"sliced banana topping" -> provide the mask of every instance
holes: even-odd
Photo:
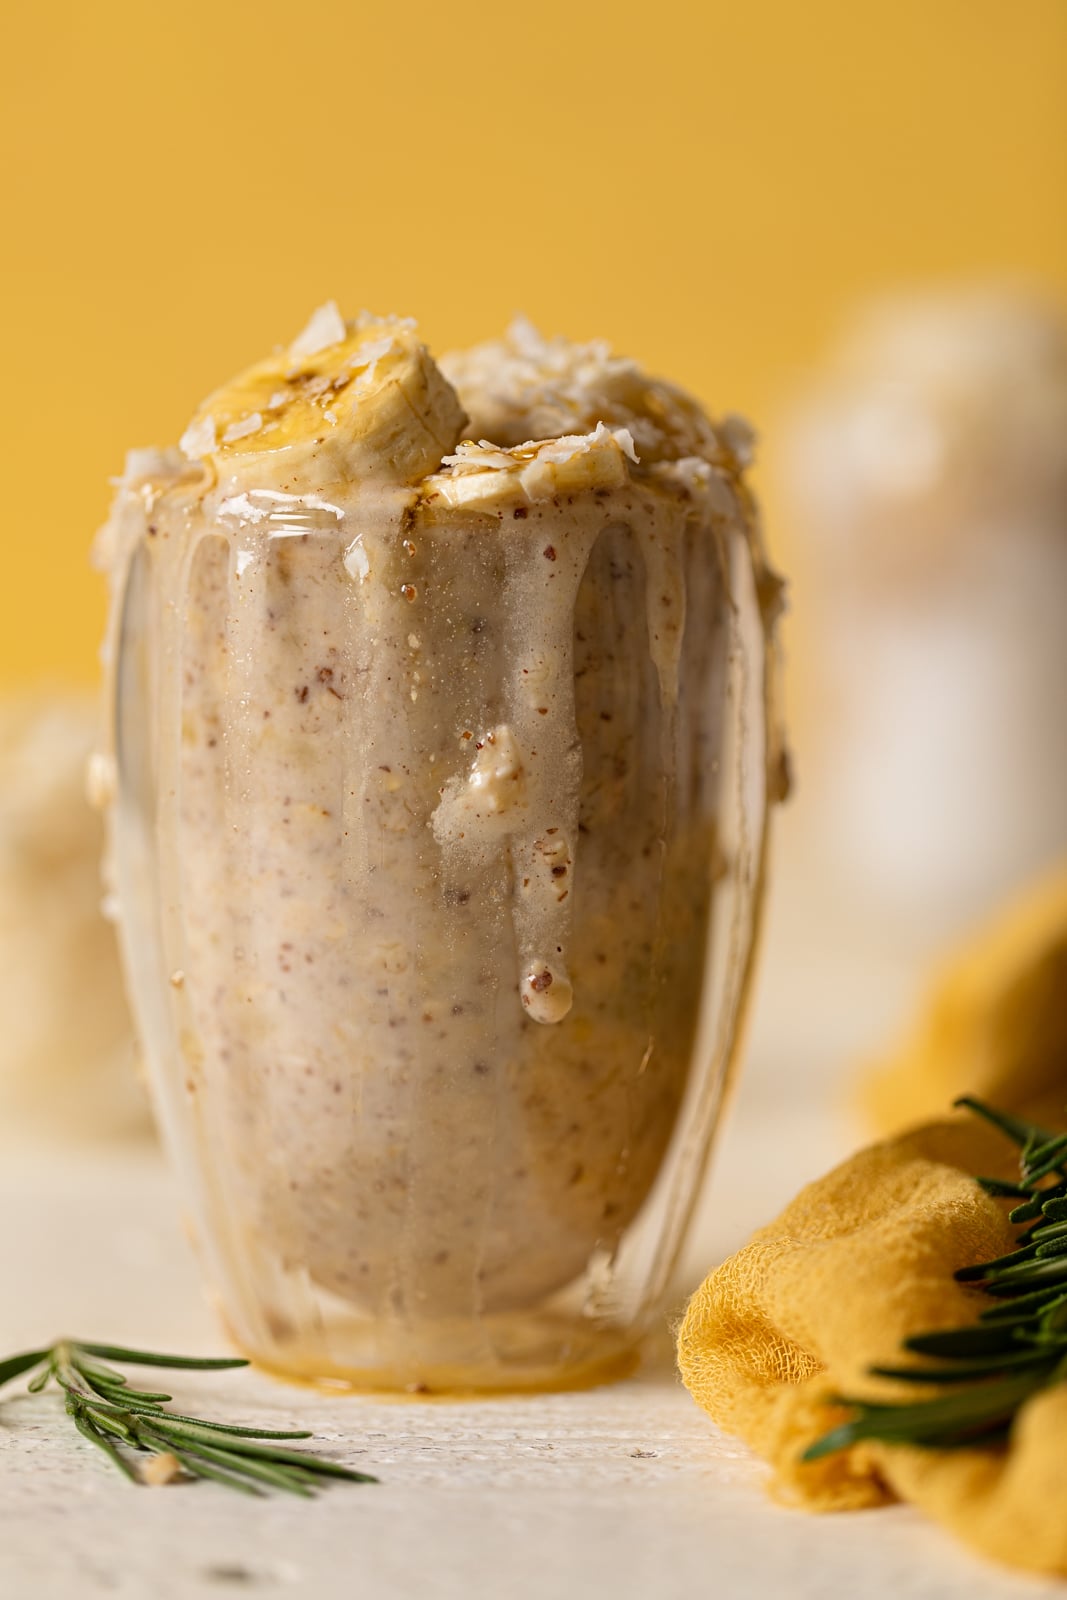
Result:
[[[644,373],[634,361],[614,356],[602,340],[580,345],[543,335],[519,318],[503,338],[444,357],[439,367],[418,339],[412,319],[362,315],[347,323],[334,301],[317,309],[295,340],[226,384],[202,403],[180,442],[186,459],[204,464],[230,493],[247,490],[262,480],[290,494],[314,493],[351,480],[411,487],[425,479],[424,494],[455,508],[517,497],[533,501],[590,488],[612,488],[626,483],[633,465],[644,479],[677,469],[698,496],[716,479],[732,479],[748,462],[752,439],[735,418],[712,422],[686,392]],[[469,414],[475,425],[472,438],[462,438]]]
[[[220,477],[244,482],[269,470],[271,483],[296,493],[351,479],[373,478],[395,484],[412,485],[435,469],[460,436],[465,418],[456,396],[406,319],[362,317],[347,324],[332,302],[316,311],[304,331],[288,346],[250,368],[203,401],[180,443],[187,457],[211,459]]]
[[[531,501],[547,499],[562,492],[573,493],[583,489],[617,487],[627,480],[630,463],[638,462],[631,433],[624,427],[610,429],[599,423],[591,433],[527,442],[505,450],[488,440],[461,442],[454,453],[443,457],[443,471],[427,480],[426,497],[439,496],[447,505],[454,507],[518,496]]]

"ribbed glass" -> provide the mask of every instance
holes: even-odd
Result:
[[[129,538],[118,579],[113,682],[118,791],[113,820],[113,861],[127,971],[160,1124],[182,1183],[211,1288],[235,1342],[266,1369],[359,1387],[455,1392],[569,1386],[624,1371],[661,1306],[729,1078],[752,953],[761,884],[769,757],[765,630],[743,521],[674,518],[675,537],[651,542],[640,511],[585,522],[556,505],[506,529],[426,508],[417,519],[272,495],[256,510],[206,504],[174,490]],[[673,596],[677,602],[666,656],[655,617]]]

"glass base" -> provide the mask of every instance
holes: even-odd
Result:
[[[234,1341],[255,1367],[269,1375],[331,1393],[346,1392],[421,1398],[459,1398],[585,1389],[617,1381],[632,1373],[641,1360],[641,1341],[637,1333],[558,1316],[489,1316],[476,1331],[442,1326],[420,1329],[418,1339],[407,1331],[359,1322],[324,1327],[319,1333],[275,1341],[269,1350],[256,1349],[239,1339]]]

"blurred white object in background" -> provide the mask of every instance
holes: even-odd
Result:
[[[113,930],[101,913],[104,825],[86,795],[86,768],[98,721],[93,696],[41,691],[0,698],[0,1015],[0,1132],[6,1141],[44,1134],[70,1139],[100,1138],[144,1131],[149,1126],[146,1100],[134,1070],[132,1039]]]
[[[1023,293],[992,287],[900,297],[860,312],[798,404],[779,441],[778,494],[789,528],[796,581],[797,735],[807,822],[805,845],[825,892],[884,945],[921,955],[962,928],[1067,849],[1067,324],[1051,307]]]

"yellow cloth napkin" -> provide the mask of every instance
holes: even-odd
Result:
[[[1003,1254],[1013,1240],[1004,1203],[989,1198],[973,1180],[976,1173],[1012,1177],[1018,1166],[1009,1142],[981,1123],[961,1116],[926,1125],[863,1151],[807,1188],[739,1253],[710,1275],[691,1300],[678,1336],[681,1375],[697,1401],[721,1427],[741,1437],[772,1464],[776,1495],[811,1510],[869,1507],[897,1497],[912,1502],[987,1556],[1042,1572],[1067,1573],[1067,1385],[1041,1393],[1022,1408],[1007,1450],[936,1452],[866,1443],[814,1463],[801,1463],[803,1449],[848,1414],[826,1406],[827,1397],[841,1392],[869,1397],[920,1399],[927,1391],[866,1376],[872,1363],[901,1363],[900,1341],[911,1334],[971,1321],[989,1299],[952,1281],[955,1268]],[[1047,1106],[1028,1110],[1051,1121]]]
[[[1003,1254],[1014,1243],[1005,1203],[989,1199],[973,1180],[976,1173],[1014,1178],[1018,1157],[1007,1140],[973,1117],[958,1116],[915,1127],[862,1152],[803,1191],[781,1216],[706,1280],[690,1304],[679,1333],[679,1367],[691,1393],[720,1426],[741,1436],[773,1465],[775,1493],[795,1504],[822,1510],[867,1506],[895,1498],[912,1501],[986,1555],[1039,1571],[1067,1574],[1067,1384],[1037,1395],[1021,1409],[1007,1450],[936,1452],[866,1443],[812,1464],[800,1462],[804,1449],[847,1413],[826,1407],[835,1392],[914,1401],[927,1391],[868,1377],[872,1364],[901,1364],[901,1341],[912,1334],[972,1321],[989,1299],[952,1281],[956,1268]],[[1067,863],[984,929],[949,962],[911,1036],[867,1088],[865,1102],[886,1129],[942,1109],[967,1091],[1053,1127],[1062,1126],[1067,1092]]]

